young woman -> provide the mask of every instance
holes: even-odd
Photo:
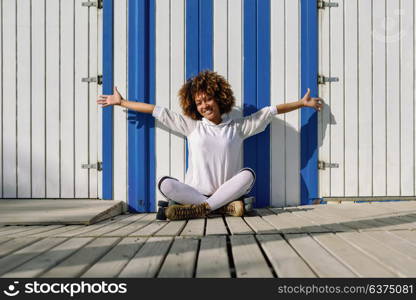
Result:
[[[104,107],[111,105],[117,105],[140,112],[151,114],[161,123],[173,131],[187,137],[188,143],[188,167],[184,183],[167,175],[158,180],[158,189],[165,197],[183,205],[171,205],[164,211],[168,219],[174,220],[204,217],[212,212],[216,212],[241,217],[244,213],[244,203],[239,198],[251,190],[255,181],[255,172],[249,168],[242,168],[241,164],[242,146],[244,139],[264,131],[274,115],[289,112],[302,107],[311,107],[319,111],[322,106],[322,99],[310,97],[310,89],[299,101],[266,107],[248,116],[235,119],[230,118],[229,113],[234,105],[235,101],[231,87],[226,80],[215,72],[207,70],[188,80],[181,88],[178,95],[183,114],[177,113],[166,108],[150,104],[125,100],[115,87],[113,95],[100,95],[96,102]]]

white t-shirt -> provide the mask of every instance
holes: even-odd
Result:
[[[188,169],[185,176],[185,183],[195,188],[201,193],[205,195],[212,195],[222,184],[235,175],[242,169],[242,148],[243,140],[264,130],[277,112],[276,106],[265,107],[254,113],[248,116],[235,119],[230,118],[229,114],[222,115],[222,122],[217,125],[204,118],[201,120],[194,120],[188,117],[163,107],[155,106],[154,110],[152,115],[165,126],[171,130],[187,137],[188,141]]]

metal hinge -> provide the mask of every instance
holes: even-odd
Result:
[[[327,2],[322,0],[318,0],[317,3],[318,10],[319,9],[325,9],[327,7],[331,8],[332,7],[338,7],[339,5],[338,3],[334,2]]]
[[[103,7],[103,0],[98,0],[96,1],[92,1],[82,2],[82,6],[90,7],[93,6],[97,7],[98,9],[102,9]]]
[[[339,168],[339,164],[337,163],[329,163],[322,161],[318,161],[318,169],[321,170],[325,170],[327,168]]]
[[[327,82],[338,82],[339,80],[339,78],[337,77],[326,77],[322,75],[318,75],[318,84],[325,84]]]
[[[101,75],[96,76],[98,77],[90,77],[82,78],[81,81],[84,82],[89,82],[87,83],[93,82],[97,82],[97,84],[102,85],[102,80],[103,76]]]
[[[97,169],[97,171],[102,171],[102,162],[98,162],[94,164],[82,164],[81,167],[83,169]]]

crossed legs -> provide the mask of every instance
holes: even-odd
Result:
[[[255,175],[254,171],[248,168],[245,168],[224,183],[210,196],[206,196],[202,194],[194,188],[181,182],[174,178],[166,176],[161,178],[158,183],[158,189],[166,198],[181,204],[201,204],[207,202],[211,210],[215,210],[248,193],[254,185],[255,179]]]

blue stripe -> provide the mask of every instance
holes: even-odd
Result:
[[[312,204],[318,197],[318,171],[317,167],[318,163],[317,132],[317,112],[311,108],[301,108],[301,168],[300,172],[301,178],[300,182],[301,204],[303,205]],[[301,89],[300,91],[302,96],[309,86],[311,92],[311,96],[316,97],[318,94],[318,86],[317,82],[318,70],[317,64],[318,58],[317,5],[317,0],[301,0]]]
[[[129,0],[129,19],[128,56],[129,60],[128,71],[129,78],[128,99],[131,101],[138,101],[148,103],[154,103],[154,10],[154,1],[138,0]],[[128,115],[128,175],[128,205],[130,211],[139,212],[143,212],[154,211],[154,142],[154,121],[151,115],[136,112],[129,110]]]
[[[186,79],[197,75],[200,71],[208,69],[213,70],[213,0],[186,0]],[[188,167],[188,145],[186,141],[186,170]]]
[[[244,115],[247,116],[264,107],[270,105],[270,0],[244,0]],[[250,194],[256,196],[256,207],[264,207],[270,205],[270,131],[268,126],[265,131],[245,141],[244,146],[244,165],[253,169],[256,173],[256,184]]]
[[[102,118],[103,127],[102,130],[102,156],[103,160],[102,162],[103,166],[102,182],[102,199],[113,199],[113,106],[109,106],[104,108],[103,107]],[[103,5],[103,64],[103,94],[113,94],[113,0],[104,0]]]

